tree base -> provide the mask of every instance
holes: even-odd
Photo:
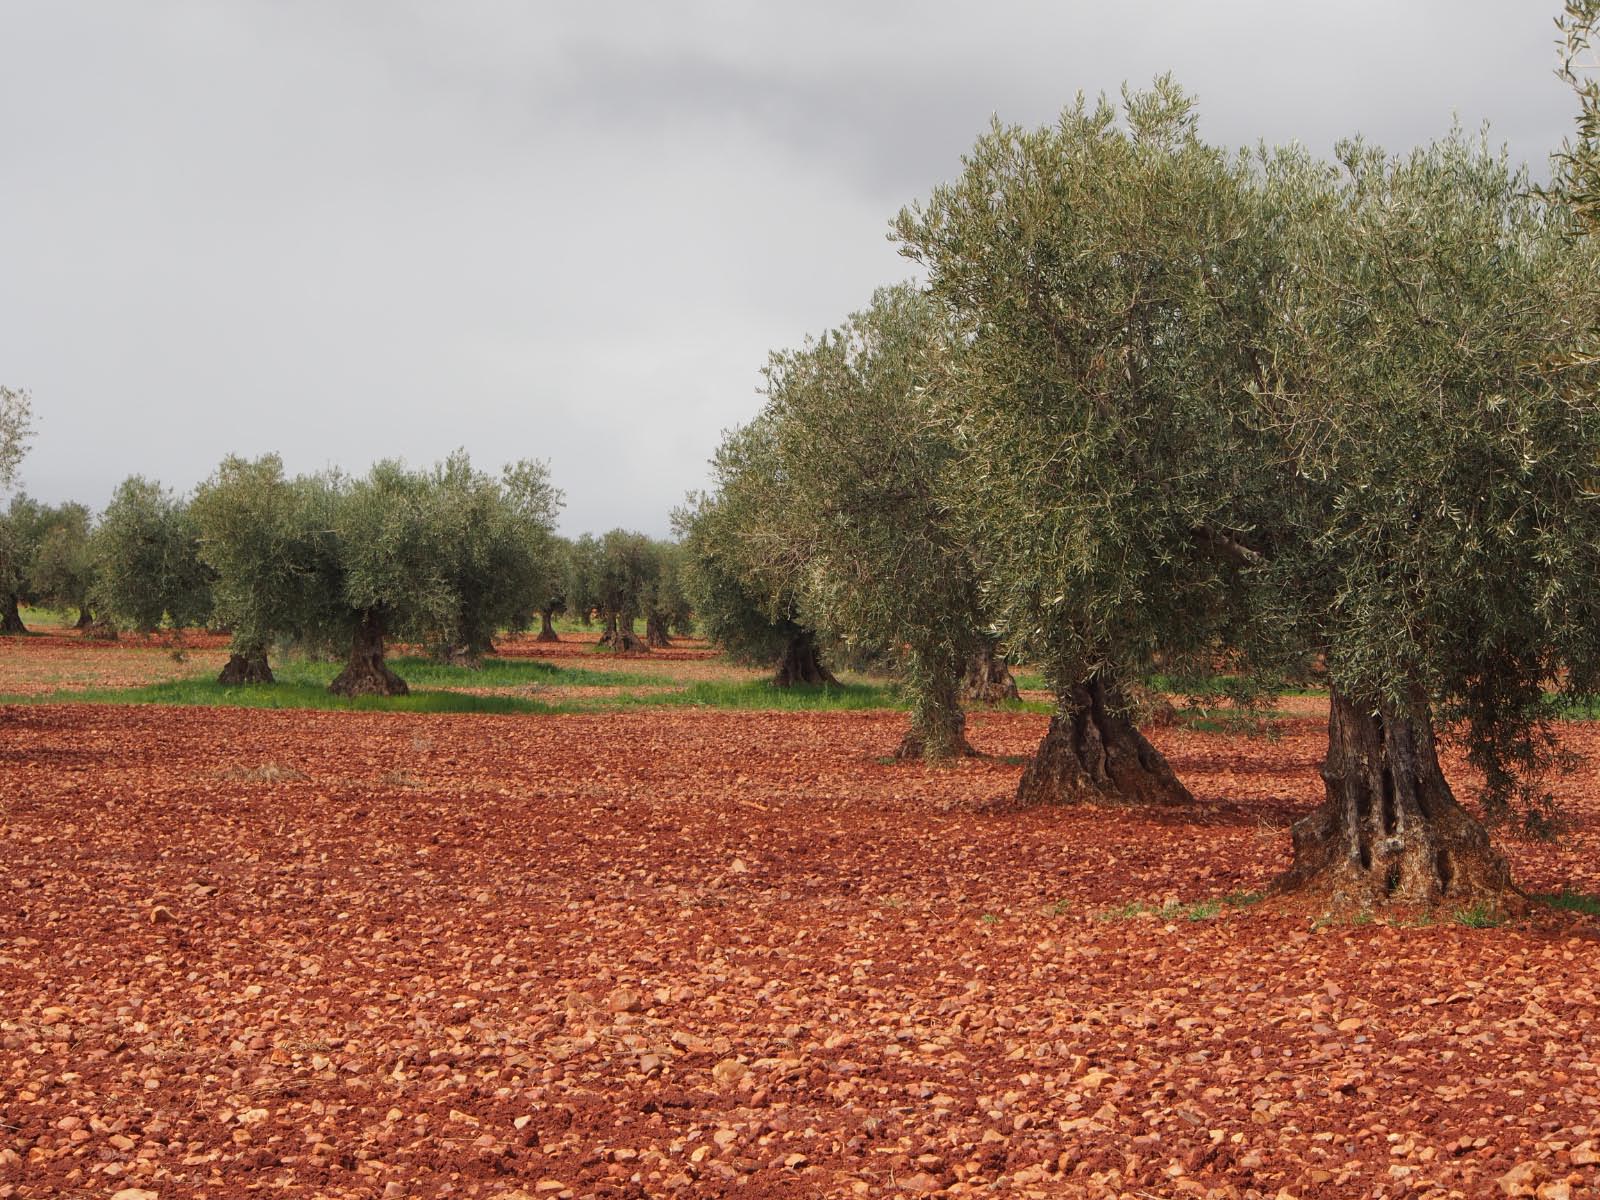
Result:
[[[442,665],[476,670],[482,667],[481,655],[470,647],[458,645],[437,647],[434,654],[434,660]]]
[[[384,659],[384,637],[382,619],[374,613],[367,612],[353,632],[351,652],[345,668],[328,686],[331,694],[347,697],[366,696],[401,696],[410,694],[406,682],[389,669]]]
[[[1117,696],[1097,676],[1069,690],[1064,707],[1053,716],[1046,734],[1018,785],[1017,802],[1024,805],[1085,803],[1127,805],[1183,805],[1193,803],[1193,796],[1175,775],[1165,759],[1126,716]]]
[[[351,663],[329,684],[329,693],[340,696],[351,697],[371,695],[380,696],[402,696],[410,694],[408,685],[384,664],[380,662],[360,664]]]
[[[20,615],[18,598],[14,595],[7,598],[6,602],[0,606],[0,635],[12,636],[19,635],[25,635],[29,632]]]
[[[934,761],[965,757],[981,757],[980,753],[965,738],[963,721],[962,726],[954,731],[953,736],[940,740],[938,744],[932,744],[921,732],[914,729],[908,730],[894,753],[893,758],[898,762],[923,761]]]
[[[1020,699],[1018,688],[1005,659],[995,652],[995,647],[987,646],[971,655],[962,678],[961,697],[969,702],[991,705]]]
[[[799,684],[816,686],[825,684],[837,686],[839,682],[823,663],[815,644],[808,633],[790,639],[776,665],[771,684],[776,687],[785,688]]]
[[[648,653],[651,647],[633,631],[612,630],[602,635],[597,644],[618,653]]]
[[[82,636],[91,640],[106,641],[119,641],[119,632],[115,626],[107,622],[96,620],[83,630]]]
[[[273,684],[275,680],[265,652],[245,654],[233,653],[219,675],[218,684],[224,686],[238,686],[252,684]]]
[[[1389,905],[1431,909],[1445,903],[1458,909],[1480,906],[1500,914],[1521,911],[1526,899],[1512,882],[1507,861],[1491,844],[1486,828],[1457,803],[1437,760],[1436,740],[1426,699],[1416,696],[1405,711],[1388,705],[1357,702],[1335,690],[1330,696],[1329,745],[1322,771],[1327,798],[1317,810],[1292,825],[1293,864],[1271,887],[1275,893],[1315,897],[1335,908],[1363,910]]]
[[[534,639],[535,642],[542,643],[554,643],[561,640],[553,629],[542,629]]]
[[[666,631],[665,623],[649,617],[646,622],[645,642],[652,648],[670,648],[670,639]]]

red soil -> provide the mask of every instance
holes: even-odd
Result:
[[[1329,926],[1265,903],[1204,920],[1117,914],[1121,906],[1258,891],[1287,861],[1286,822],[1316,800],[1321,729],[1306,718],[1273,743],[1166,729],[1152,734],[1202,802],[1193,813],[1009,808],[1020,766],[994,757],[939,769],[881,764],[902,732],[903,715],[670,711],[533,719],[68,706],[0,709],[0,1196],[361,1196],[1451,1196],[1592,1194],[1600,1155],[1599,921],[1548,910],[1508,928]],[[1585,775],[1563,788],[1575,829],[1559,847],[1510,842],[1519,878],[1532,891],[1600,891],[1600,806]],[[1026,754],[1045,724],[1033,715],[976,714],[971,739],[991,755]],[[1572,728],[1574,749],[1596,749],[1595,727]]]

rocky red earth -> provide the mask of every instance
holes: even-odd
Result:
[[[1045,718],[1019,713],[975,714],[970,739],[989,756],[942,768],[885,763],[903,729],[903,714],[646,711],[567,717],[486,717],[76,706],[0,708],[0,1196],[33,1198],[851,1196],[1580,1197],[1600,1185],[1600,921],[1542,905],[1506,927],[1336,922],[1253,898],[1288,861],[1287,823],[1317,800],[1321,725],[1296,717],[1272,741],[1164,728],[1151,733],[1199,800],[1192,812],[1014,808],[1008,801]],[[1589,773],[1560,786],[1572,827],[1559,844],[1505,841],[1519,879],[1531,892],[1600,892],[1600,812]],[[1575,750],[1597,749],[1593,726],[1566,731]]]

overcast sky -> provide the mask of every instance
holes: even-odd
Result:
[[[892,214],[956,172],[960,156],[991,119],[1045,123],[1081,89],[1092,94],[1170,71],[1199,99],[1204,134],[1227,145],[1299,139],[1321,153],[1355,130],[1395,150],[1480,122],[1538,170],[1571,128],[1575,102],[1553,75],[1555,0],[1094,0],[1023,3],[596,3],[229,0],[0,0],[0,382],[32,390],[38,431],[21,480],[35,496],[102,504],[119,478],[137,471],[187,491],[229,453],[280,452],[293,472],[396,456],[424,465],[463,445],[484,468],[522,457],[546,458],[567,497],[564,532],[626,526],[666,534],[670,507],[700,485],[721,430],[752,417],[765,354],[837,322],[881,285],[911,274],[885,235]]]

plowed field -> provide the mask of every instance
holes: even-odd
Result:
[[[1152,734],[1201,801],[1191,813],[1012,809],[1007,801],[1044,720],[1032,714],[975,715],[971,739],[991,757],[941,769],[887,764],[902,714],[647,711],[564,717],[495,717],[83,706],[0,707],[0,1197],[795,1196],[1581,1196],[1600,1184],[1600,920],[1544,907],[1513,926],[1323,924],[1253,897],[1288,860],[1287,822],[1315,802],[1323,733],[1315,717],[1294,718],[1276,742],[1168,729]],[[1529,891],[1600,891],[1600,806],[1585,773],[1562,789],[1575,828],[1560,845],[1506,843]],[[1597,749],[1593,727],[1572,727],[1574,749]]]

